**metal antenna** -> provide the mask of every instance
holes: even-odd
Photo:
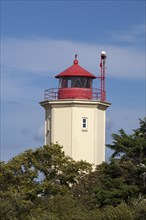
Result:
[[[101,81],[100,85],[101,95],[101,101],[106,101],[106,97],[105,82],[105,62],[107,55],[106,57],[106,52],[104,51],[101,52],[101,56],[100,71],[100,77],[98,77]]]

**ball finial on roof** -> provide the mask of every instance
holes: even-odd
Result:
[[[76,64],[78,64],[77,55],[76,53],[75,55],[75,59],[73,63]]]

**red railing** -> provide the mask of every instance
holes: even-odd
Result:
[[[58,98],[58,89],[54,88],[51,88],[44,91],[44,99],[47,100],[57,100]]]
[[[96,88],[92,88],[92,99],[95,100],[101,100],[101,90]]]
[[[56,88],[50,88],[52,89],[48,89],[44,91],[44,99],[47,100],[57,100],[58,98],[58,89]],[[101,90],[96,88],[92,88],[92,99],[95,100],[99,100],[104,101],[106,100],[101,100],[101,96],[102,98],[101,94]]]

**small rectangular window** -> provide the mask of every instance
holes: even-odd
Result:
[[[82,118],[82,130],[87,130],[87,118],[83,117],[85,118]]]

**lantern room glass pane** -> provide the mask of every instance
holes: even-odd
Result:
[[[71,86],[71,78],[69,77],[62,77],[64,78],[60,78],[59,81],[59,88],[70,88]]]
[[[59,79],[59,88],[92,88],[92,78],[84,77],[63,77]]]

